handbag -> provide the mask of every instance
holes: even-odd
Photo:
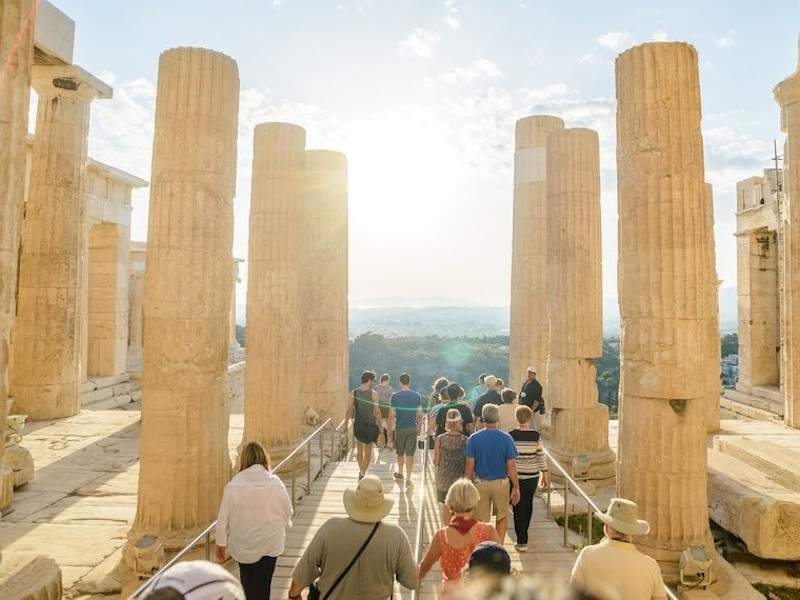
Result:
[[[312,583],[309,588],[309,592],[307,596],[307,600],[326,600],[351,569],[354,565],[369,543],[374,535],[381,521],[377,521],[370,534],[357,553],[346,568],[335,581],[331,587],[322,598],[317,582]]]

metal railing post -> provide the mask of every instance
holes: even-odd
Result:
[[[310,494],[311,483],[312,479],[311,472],[312,465],[311,464],[312,459],[311,444],[306,445],[307,453],[307,478],[306,484],[307,482],[306,494]]]
[[[293,512],[296,505],[296,469],[292,469],[291,474],[291,497]]]
[[[564,483],[564,525],[563,544],[566,548],[568,545],[569,516],[569,481],[565,476]]]
[[[336,428],[332,427],[329,433],[330,435],[330,460],[333,461],[335,460],[334,450],[335,444],[335,438],[338,432]]]
[[[592,544],[592,512],[591,507],[587,505],[587,546]]]
[[[206,561],[210,561],[211,556],[210,537],[210,532],[207,532],[205,536],[205,559]]]
[[[321,475],[322,472],[326,463],[324,453],[324,437],[321,432],[318,438],[319,446],[320,461],[319,474]]]

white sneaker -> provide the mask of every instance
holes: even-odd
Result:
[[[515,544],[514,546],[516,551],[520,553],[528,552],[527,551],[527,545],[523,544]]]

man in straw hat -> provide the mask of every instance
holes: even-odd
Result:
[[[585,547],[579,555],[571,574],[571,585],[586,591],[604,600],[618,599],[631,600],[666,600],[667,596],[665,586],[657,562],[652,558],[640,552],[633,543],[633,537],[647,534],[649,530],[649,522],[637,518],[637,506],[634,502],[621,498],[613,498],[606,512],[597,516],[604,524],[605,537],[600,543]]]
[[[319,528],[294,569],[289,595],[289,599],[300,599],[302,590],[316,581],[321,597],[330,600],[342,599],[385,600],[391,596],[395,579],[406,588],[415,589],[418,583],[418,572],[407,536],[398,525],[381,522],[391,511],[394,499],[386,498],[380,478],[367,474],[358,483],[356,488],[344,490],[343,502],[348,518],[332,517]]]

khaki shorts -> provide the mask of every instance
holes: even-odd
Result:
[[[475,516],[479,521],[486,522],[490,521],[491,515],[495,516],[497,521],[505,519],[508,514],[508,509],[510,502],[510,481],[506,478],[494,480],[476,480],[476,486],[479,492],[479,502],[475,512]]]
[[[416,426],[411,428],[399,429],[395,431],[395,444],[396,454],[399,456],[414,456],[417,448],[417,430]]]

